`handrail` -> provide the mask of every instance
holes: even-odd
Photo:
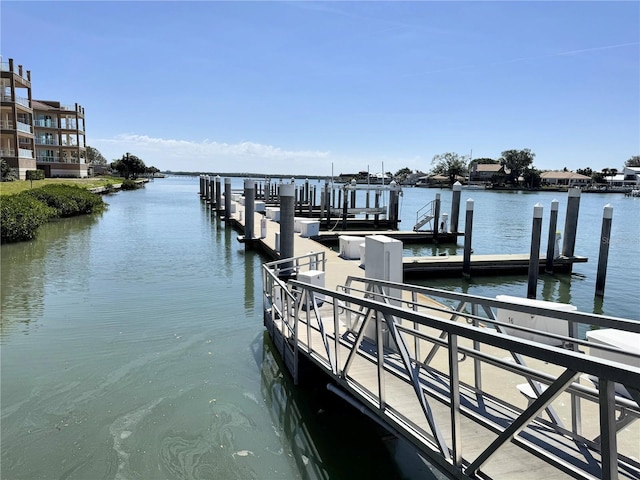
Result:
[[[420,448],[435,451],[443,467],[466,478],[475,478],[491,457],[508,443],[517,445],[576,478],[592,478],[592,474],[577,464],[570,464],[551,450],[538,452],[528,438],[537,431],[528,429],[529,424],[542,425],[564,437],[579,442],[601,455],[602,478],[613,478],[606,472],[618,472],[618,466],[640,474],[640,464],[628,456],[617,452],[616,431],[640,415],[640,368],[586,355],[580,352],[534,342],[480,327],[480,322],[499,326],[503,324],[495,320],[492,308],[506,308],[527,313],[545,314],[570,321],[617,328],[629,326],[629,331],[640,332],[640,325],[632,320],[520,305],[493,299],[377,280],[349,277],[345,285],[335,291],[295,280],[279,281],[278,285],[294,298],[293,308],[282,313],[292,327],[283,332],[295,346],[332,374],[335,381],[401,431]],[[488,392],[483,392],[482,365],[491,365],[509,374],[524,378],[532,387],[535,396],[527,407],[521,408]],[[591,440],[582,434],[580,417],[569,427],[563,426],[554,410],[556,399],[565,394],[570,396],[571,417],[581,415],[573,399],[578,398],[596,406],[602,418],[598,424],[600,435]],[[425,430],[403,415],[387,397],[385,379],[389,375],[400,378],[413,389],[429,428]],[[464,416],[497,434],[497,438],[474,458],[464,458],[464,452],[456,439]],[[513,415],[506,425],[483,417],[459,400],[467,392],[479,393]],[[355,358],[364,358],[377,366],[377,386],[373,390],[358,381],[358,371],[352,368]],[[511,353],[514,358],[537,359],[557,369],[551,373],[490,353],[492,349]],[[435,355],[421,356],[417,347],[421,344],[445,349],[449,371],[441,370]],[[460,355],[471,360],[475,374],[473,386],[463,382],[458,377]],[[458,303],[455,308],[419,300],[418,295],[435,295]],[[579,384],[580,374],[591,376],[599,382],[600,390]],[[617,396],[613,389],[615,382],[626,386],[633,400]],[[451,412],[444,419],[433,414],[436,404],[444,404]],[[435,379],[447,386],[449,394],[439,394],[430,383]],[[453,442],[450,446],[442,428],[448,420]],[[410,295],[410,299],[399,297],[391,288]],[[316,333],[321,340],[317,349],[311,339]],[[540,417],[541,411],[547,411],[550,421]],[[454,321],[459,317],[465,318],[473,324]],[[616,424],[615,408],[622,413]],[[479,306],[488,317],[476,314]],[[268,270],[272,279],[276,279],[275,270]],[[527,436],[519,435],[520,430],[527,430]],[[568,341],[577,342],[577,338],[567,337]],[[472,305],[472,314],[464,311]],[[271,287],[266,281],[265,290]]]
[[[436,201],[432,200],[422,207],[416,212],[416,222],[414,228],[415,232],[425,224],[429,222],[434,218],[435,214],[435,207]]]

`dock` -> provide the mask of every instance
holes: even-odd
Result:
[[[346,406],[375,420],[393,435],[411,442],[417,455],[452,478],[471,479],[640,479],[640,366],[640,352],[624,351],[624,362],[609,359],[607,354],[621,350],[577,338],[577,324],[623,332],[627,338],[640,338],[640,322],[537,305],[455,293],[366,277],[359,261],[345,260],[334,250],[298,233],[294,234],[293,256],[280,259],[278,240],[281,224],[253,212],[254,225],[259,225],[252,238],[244,238],[245,209],[238,203],[224,220],[240,231],[239,239],[249,247],[261,249],[274,260],[263,265],[264,325],[295,384],[309,367],[324,371],[328,389],[345,400]],[[527,322],[532,319],[562,327],[558,330],[540,331]],[[523,259],[484,259],[499,264]],[[452,259],[434,258],[432,267],[443,264]],[[421,263],[403,259],[403,271],[406,264]]]

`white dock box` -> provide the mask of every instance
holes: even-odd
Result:
[[[265,211],[265,202],[261,201],[255,201],[254,204],[254,211],[260,213],[266,212]]]
[[[319,232],[320,222],[311,220],[305,220],[301,222],[301,237],[309,237],[318,236]]]
[[[302,228],[302,221],[304,221],[308,220],[308,218],[302,217],[294,217],[294,233],[300,233]]]
[[[360,258],[360,266],[362,267],[366,267],[365,262],[366,245],[365,243],[361,243],[359,244]]]
[[[302,283],[307,283],[312,285],[321,287],[325,287],[325,272],[317,270],[307,270],[309,271],[299,272],[297,275],[296,279]],[[324,300],[324,296],[321,294],[314,295],[317,306],[321,306]],[[304,304],[305,306],[309,303],[305,300]]]
[[[640,368],[640,357],[629,355],[630,354],[640,355],[640,333],[622,331],[614,329],[599,329],[586,332],[587,340],[595,346],[590,346],[590,354],[596,357],[629,365]],[[630,398],[632,397],[623,385],[615,383],[615,394]],[[620,349],[620,353],[597,348],[595,345],[603,345]],[[596,377],[589,376],[597,386],[598,381]]]
[[[268,207],[266,208],[266,212],[267,218],[268,218],[273,221],[278,222],[280,221],[280,208],[276,207]]]
[[[498,321],[557,335],[561,335],[566,337],[570,337],[569,326],[567,321],[545,316],[531,314],[502,308],[498,308],[496,318]],[[560,311],[577,311],[577,307],[572,305],[505,295],[497,295],[496,299],[502,301],[508,302],[520,305],[552,309]],[[541,335],[509,328],[505,328],[506,333],[510,335],[548,345],[559,346],[563,345],[561,340],[560,340]]]
[[[361,255],[360,250],[360,246],[363,242],[364,238],[356,236],[340,235],[339,238],[339,248],[340,256],[345,259],[360,259]]]

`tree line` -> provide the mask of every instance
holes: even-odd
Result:
[[[432,160],[429,174],[445,176],[451,186],[459,177],[466,178],[475,165],[482,164],[498,164],[502,167],[500,172],[495,174],[490,181],[494,184],[501,184],[515,186],[523,186],[534,188],[541,186],[541,171],[535,168],[533,164],[535,154],[529,149],[518,150],[513,149],[502,152],[499,159],[485,158],[471,159],[471,155],[461,155],[451,152],[435,155]],[[619,171],[615,168],[605,168],[598,172],[588,167],[583,169],[577,169],[576,173],[590,177],[596,183],[603,183],[607,177],[614,177]],[[396,172],[395,178],[401,181],[408,178],[413,172],[409,168],[405,167]],[[640,167],[640,156],[633,156],[623,163],[625,167]],[[565,166],[564,171],[569,171]]]

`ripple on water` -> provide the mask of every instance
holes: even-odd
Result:
[[[211,422],[205,434],[196,436],[176,433],[166,436],[162,441],[160,448],[160,459],[163,470],[173,478],[184,480],[207,478],[219,478],[245,480],[258,478],[257,472],[252,469],[246,462],[246,457],[253,456],[252,452],[248,450],[238,450],[235,444],[235,430],[240,429],[255,429],[255,423],[245,415],[234,405],[217,405],[211,416]]]

